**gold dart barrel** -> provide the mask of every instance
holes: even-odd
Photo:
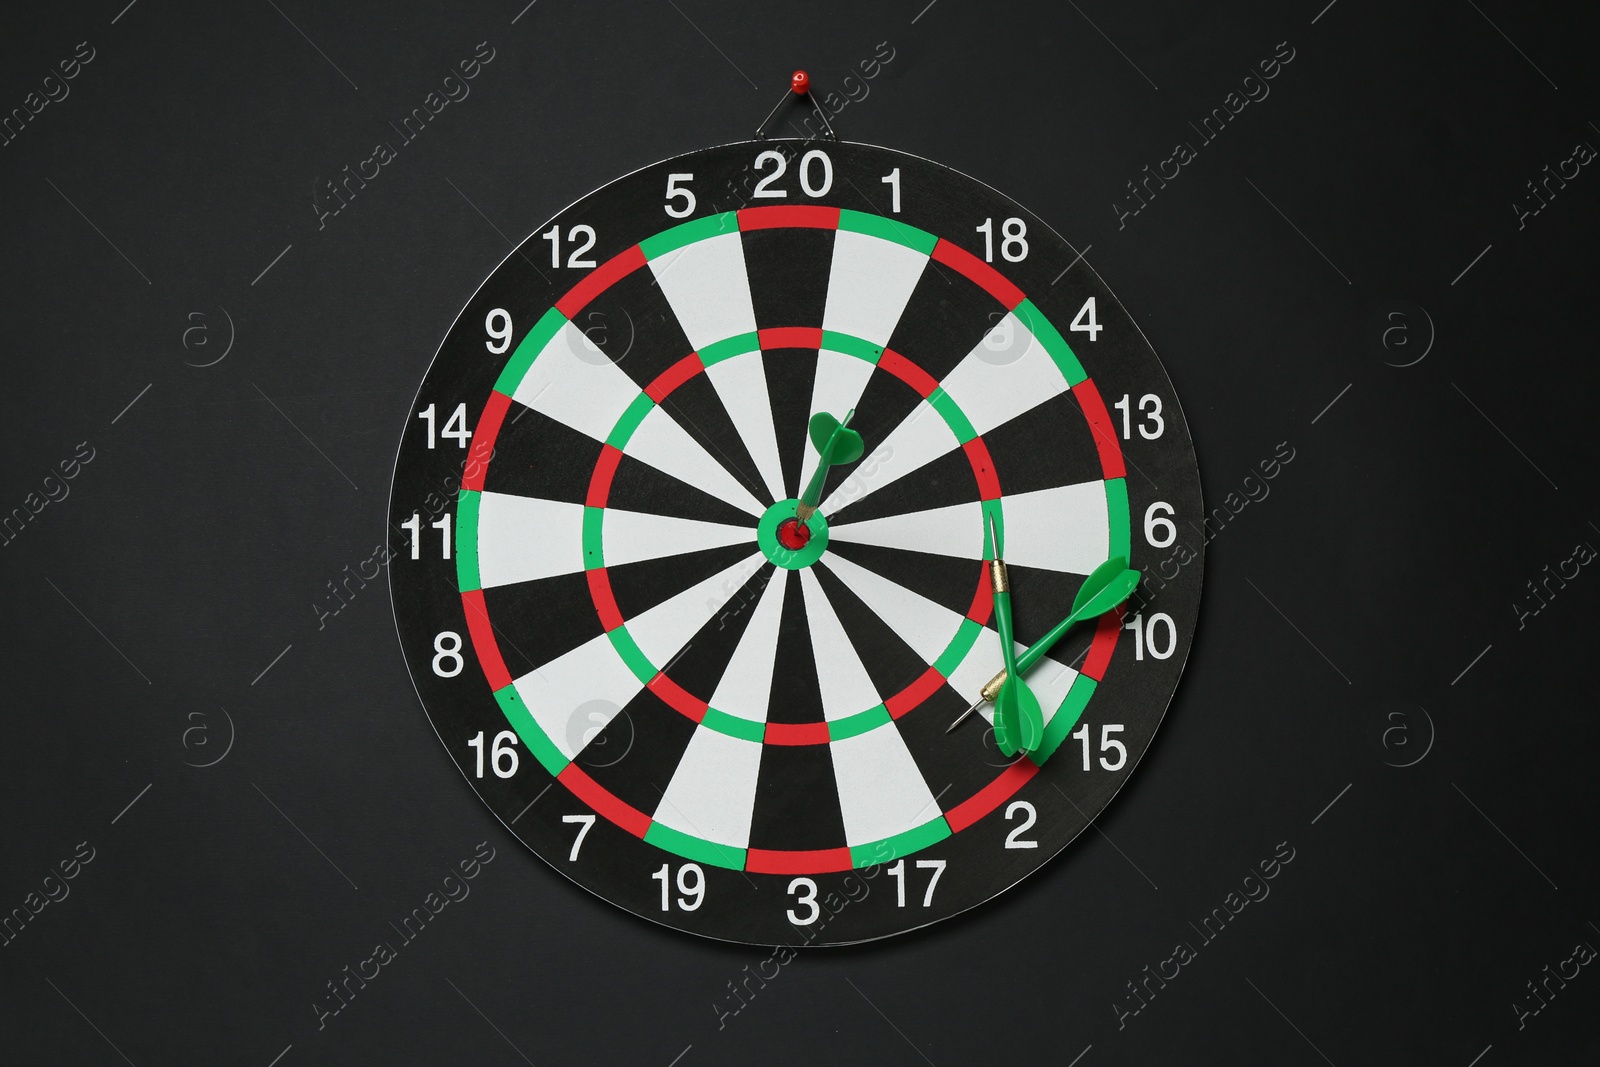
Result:
[[[985,683],[980,692],[983,700],[992,703],[997,700],[1000,691],[1007,677],[1007,672],[1003,669]]]

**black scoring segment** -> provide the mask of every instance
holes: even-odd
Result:
[[[849,542],[831,542],[828,550],[848,560],[964,616],[969,610],[985,572],[981,561]]]
[[[922,511],[981,500],[981,493],[966,452],[958,447],[891,482],[829,515],[829,522],[836,525]]]
[[[620,459],[612,481],[606,507],[735,525],[749,525],[754,533],[755,517],[721,500],[624,453]]]
[[[815,349],[775,349],[761,353],[772,403],[774,424],[785,491],[797,497],[804,487],[799,484],[805,452],[807,428],[811,414],[810,403],[816,374],[817,354]]]
[[[1046,400],[982,435],[1005,496],[1104,479],[1103,470],[1089,425],[1075,396],[1069,390]],[[1112,411],[1113,425],[1120,427],[1120,412]],[[1116,398],[1106,398],[1108,404]]]
[[[815,228],[753,229],[742,234],[743,248],[756,322],[760,329],[780,327],[821,327],[831,267],[835,230]]]
[[[830,749],[827,743],[791,746],[767,744],[763,747],[752,818],[750,846],[755,849],[790,850],[817,850],[843,847],[846,840]]]
[[[626,622],[742,560],[753,556],[753,545],[737,544],[607,567],[607,573],[622,619]],[[743,582],[733,582],[730,590],[711,594],[719,598],[729,595]]]
[[[797,574],[789,574],[784,592],[768,715],[769,721],[777,723],[821,723],[825,718],[804,600],[801,577]]]
[[[991,330],[1000,327],[1008,312],[1000,302],[953,270],[937,262],[930,262],[913,291],[890,339],[889,347],[919,365],[936,380],[941,380],[982,343]],[[1003,344],[1003,338],[997,337],[994,344]]]
[[[771,563],[762,566],[750,579],[733,591],[681,652],[663,669],[675,683],[694,696],[709,703],[753,617],[757,606],[776,569]]]
[[[483,594],[488,615],[492,623],[504,662],[513,679],[545,665],[603,633],[604,629],[590,595],[585,573],[578,572],[484,589]]]
[[[689,379],[664,398],[660,406],[668,414],[719,463],[723,466],[753,495],[764,504],[772,503],[771,497],[760,477],[755,463],[744,440],[735,427],[710,378],[702,372]]]
[[[869,607],[824,563],[814,571],[841,625],[860,659],[880,698],[893,696],[922,676],[929,665]]]
[[[585,501],[593,470],[600,455],[601,443],[540,412],[513,401],[508,408],[495,441],[495,451],[485,473],[484,491],[581,504]],[[569,461],[551,463],[550,456],[566,456]]]
[[[568,744],[583,745],[574,761],[594,780],[624,802],[645,813],[654,812],[697,727],[696,722],[671,707],[649,690],[641,688],[620,711],[600,699],[577,705],[567,716]]]
[[[648,264],[617,280],[574,316],[572,322],[588,341],[577,353],[579,359],[608,360],[621,369],[642,389],[649,385],[658,375],[692,353],[692,347]]]

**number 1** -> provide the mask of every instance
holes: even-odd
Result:
[[[896,167],[889,174],[882,177],[880,181],[891,186],[891,213],[901,213],[901,199],[900,168]]]

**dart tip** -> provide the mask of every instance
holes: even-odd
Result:
[[[967,709],[952,722],[945,732],[951,732],[958,726],[985,702],[985,697],[981,696]]]
[[[986,512],[986,518],[989,528],[991,544],[993,549],[993,559],[999,559],[1002,557],[1001,544],[997,526],[992,512]]]

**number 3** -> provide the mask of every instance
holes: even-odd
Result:
[[[810,912],[803,918],[790,908],[786,913],[790,923],[801,926],[810,925],[818,919],[820,912],[816,897],[818,887],[814,880],[803,877],[795,879],[788,885],[787,893],[796,894],[796,904],[806,906]]]

